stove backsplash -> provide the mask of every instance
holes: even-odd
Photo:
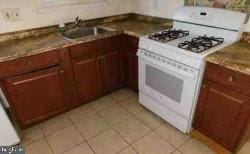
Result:
[[[205,6],[216,7],[220,8],[224,8],[238,11],[245,12],[249,15],[248,16],[247,20],[249,20],[250,14],[250,0],[185,0],[185,5],[190,5]],[[250,43],[250,32],[243,34],[242,40],[247,42]]]

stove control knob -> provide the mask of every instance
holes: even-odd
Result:
[[[177,65],[178,70],[179,69],[182,69],[182,66],[181,65]]]

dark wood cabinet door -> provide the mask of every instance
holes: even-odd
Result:
[[[248,122],[249,112],[250,111],[249,106],[249,97],[240,94],[236,92],[223,87],[212,83],[208,81],[205,81],[202,88],[198,104],[194,121],[194,127],[210,137],[214,139],[232,151],[235,150],[238,143],[243,134],[242,133]]]
[[[73,60],[73,65],[76,81],[77,82],[76,85],[78,90],[78,94],[80,99],[80,102],[78,103],[83,103],[94,99],[98,97],[101,93],[101,87],[99,70],[98,66],[98,62],[96,58],[89,58],[91,59],[87,59]]]
[[[101,74],[103,87],[104,92],[107,93],[116,90],[120,88],[122,84],[121,69],[121,56],[119,51],[115,51],[106,54],[100,58],[99,62],[101,70]]]
[[[27,74],[14,77],[4,80],[5,88],[10,101],[11,106],[15,113],[20,124],[24,127],[49,117],[67,109],[67,105],[64,98],[65,93],[63,89],[63,71],[58,67],[48,69],[44,70]]]
[[[138,58],[136,54],[136,52],[128,52],[128,77],[127,75],[128,81],[128,86],[136,91],[138,91]]]

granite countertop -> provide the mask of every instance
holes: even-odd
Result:
[[[223,66],[224,67],[237,71],[245,74],[250,75],[250,44],[246,42],[240,41],[239,42],[233,43],[233,44],[207,56],[206,59],[206,61]]]
[[[29,37],[22,39],[12,40],[10,41],[0,42],[0,63],[8,60],[12,60],[18,58],[32,55],[44,52],[55,49],[69,46],[101,38],[117,35],[123,33],[139,37],[145,35],[158,31],[169,28],[171,27],[172,21],[165,23],[158,23],[143,21],[132,19],[128,19],[120,21],[116,21],[98,25],[99,26],[110,28],[116,30],[105,34],[100,34],[96,36],[85,37],[80,39],[74,40],[68,40],[63,37],[59,34],[55,32],[50,32],[50,33],[37,36]]]
[[[21,57],[32,55],[38,53],[45,52],[65,45],[69,43],[67,40],[61,37],[60,37],[54,33],[51,33],[47,34],[38,36],[30,37],[24,39],[18,40],[8,41],[0,43],[0,62],[1,62],[14,59]]]
[[[172,27],[172,21],[169,20],[168,22],[164,23],[159,23],[145,22],[137,20],[125,20],[123,21],[118,21],[110,23],[105,24],[101,25],[108,28],[119,30],[122,30],[125,34],[132,35],[138,37],[146,35],[159,31],[166,29],[168,29]]]

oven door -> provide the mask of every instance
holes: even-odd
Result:
[[[192,73],[185,72],[178,70],[178,68],[174,69],[169,66],[169,68],[160,66],[152,63],[139,57],[139,90],[145,94],[168,108],[186,119],[189,119],[193,105],[196,88],[197,82],[197,77],[198,71],[192,71]]]

